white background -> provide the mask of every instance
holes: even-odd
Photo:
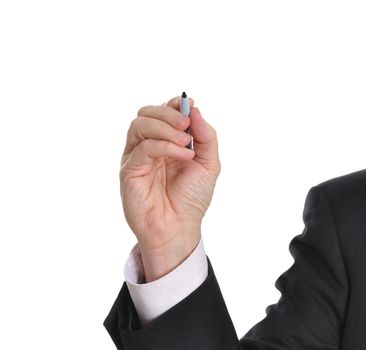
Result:
[[[9,1],[0,1],[0,258],[1,284],[0,295],[1,349],[116,349],[102,324],[122,285],[125,260],[136,240],[125,221],[119,196],[118,170],[127,130],[141,105],[162,103],[185,90],[218,133],[222,170],[211,206],[205,217],[203,231],[204,242],[239,337],[265,316],[265,306],[277,302],[280,295],[274,286],[275,279],[292,265],[293,260],[288,250],[289,240],[303,231],[302,213],[305,198],[310,187],[328,179],[363,169],[365,165],[366,6],[364,1],[85,1]]]

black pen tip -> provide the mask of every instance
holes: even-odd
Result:
[[[187,98],[187,95],[185,91],[183,92],[181,97],[183,98]]]

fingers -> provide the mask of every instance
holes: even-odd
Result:
[[[183,160],[188,160],[192,159],[194,155],[194,151],[181,146],[179,146],[171,142],[162,140],[146,139],[138,144],[133,150],[130,155],[128,159],[128,165],[133,167],[146,165],[155,161],[155,158],[164,157],[168,157]]]
[[[124,154],[132,152],[133,148],[145,139],[163,140],[172,142],[180,146],[184,146],[190,141],[190,136],[186,132],[177,129],[165,122],[158,119],[151,118],[145,117],[138,117],[131,122],[131,126],[128,132],[127,140],[125,149]]]
[[[178,159],[188,159],[192,158],[203,166],[211,173],[217,176],[221,172],[221,167],[219,158],[217,134],[215,130],[207,121],[203,119],[199,109],[193,106],[194,101],[190,98],[190,107],[191,105],[190,117],[186,117],[179,112],[180,100],[179,96],[171,99],[165,104],[158,106],[146,106],[141,108],[138,112],[137,118],[132,121],[128,132],[126,145],[123,153],[122,160],[129,156],[129,164],[139,165],[143,165],[153,161],[157,157],[170,157]],[[185,131],[188,127],[193,138],[194,142],[194,151],[185,147],[191,138]]]
[[[145,106],[141,108],[138,112],[138,117],[145,117],[157,119],[165,122],[176,128],[181,130],[185,130],[189,124],[189,118],[181,113],[177,110],[169,106],[165,106],[161,105],[162,106]]]
[[[217,134],[215,130],[207,121],[203,119],[201,114],[198,108],[192,107],[190,114],[190,132],[193,137],[194,143],[194,147],[195,155],[194,160],[202,165],[215,174],[218,175],[221,169],[218,150],[218,145]]]
[[[179,96],[177,96],[171,99],[166,103],[163,105],[166,105],[178,110],[180,109],[180,101],[181,97]],[[192,108],[194,104],[194,100],[191,98],[189,98],[190,109],[191,108]]]

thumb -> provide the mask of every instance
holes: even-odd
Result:
[[[217,134],[214,128],[205,120],[203,118],[198,108],[193,106],[190,111],[190,122],[189,131],[193,138],[193,142],[195,154],[194,160],[198,162],[208,170],[218,176],[220,172],[221,168],[219,157],[218,149],[218,145]]]

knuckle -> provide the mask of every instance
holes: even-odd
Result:
[[[211,126],[211,133],[213,138],[217,139],[217,133],[216,129]]]
[[[143,106],[140,108],[139,109],[137,113],[137,117],[138,116],[144,115],[146,110],[148,106]]]
[[[151,114],[151,109],[157,107],[153,105],[144,105],[146,106],[142,106],[139,110],[138,109],[137,116],[145,116],[149,114],[150,112]]]
[[[136,125],[138,122],[138,118],[136,118],[132,120],[130,124],[129,131],[133,131],[131,130],[136,129]]]
[[[179,96],[178,98],[177,96],[169,100],[169,103],[168,101],[167,106],[172,107],[176,106],[177,105],[179,101]]]
[[[210,136],[213,139],[217,139],[217,132],[215,128],[210,124],[206,121],[206,124],[208,128]]]

